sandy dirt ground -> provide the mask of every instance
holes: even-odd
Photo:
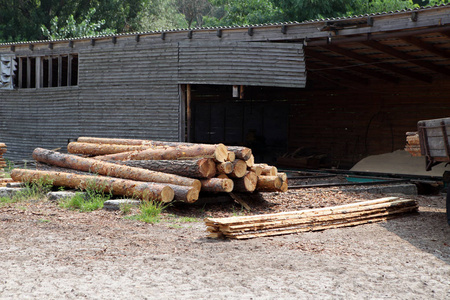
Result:
[[[420,206],[419,213],[407,215],[385,222],[338,229],[240,241],[208,239],[202,218],[206,216],[225,216],[245,213],[237,204],[206,205],[197,207],[173,206],[165,213],[161,222],[154,225],[126,219],[120,211],[98,211],[87,213],[66,210],[49,201],[26,202],[0,207],[0,299],[281,299],[450,299],[450,227],[446,222],[443,196],[417,196]],[[298,209],[305,208],[339,204],[349,197],[361,197],[333,190],[304,189],[300,194],[293,192],[272,196],[250,203],[257,213]]]

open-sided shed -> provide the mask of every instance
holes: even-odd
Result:
[[[445,117],[450,113],[449,95],[450,6],[437,6],[404,11],[298,23],[269,24],[228,28],[206,28],[92,37],[53,41],[0,44],[3,74],[0,92],[0,141],[8,145],[7,157],[11,159],[26,159],[35,147],[55,148],[64,146],[68,139],[84,135],[237,144],[250,145],[261,158],[274,161],[284,153],[297,150],[326,155],[329,166],[349,167],[364,156],[402,149],[405,143],[405,132],[414,130],[418,120]]]

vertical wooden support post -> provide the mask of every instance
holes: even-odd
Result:
[[[52,66],[53,60],[51,56],[49,56],[48,59],[48,87],[52,87],[53,74],[53,70]]]
[[[43,58],[41,57],[36,57],[35,60],[35,82],[36,88],[42,88],[43,86],[43,67],[42,69],[43,62]]]
[[[179,136],[178,138],[180,142],[186,142],[187,139],[186,134],[186,85],[179,85]]]
[[[58,56],[58,78],[57,82],[58,82],[57,86],[60,87],[62,86],[62,57],[60,56]]]
[[[72,62],[73,56],[69,54],[68,57],[67,74],[67,86],[71,86],[72,76]]]
[[[29,88],[31,87],[31,61],[30,57],[25,58],[27,59],[27,80],[26,87]]]
[[[191,118],[192,114],[191,109],[191,85],[189,84],[187,84],[186,93],[186,112],[187,130],[187,142],[191,142],[191,123],[192,119]]]
[[[19,57],[18,60],[18,86],[19,88],[23,88],[24,87],[23,84],[23,58]]]
[[[244,85],[240,85],[240,92],[239,97],[241,100],[244,99]]]

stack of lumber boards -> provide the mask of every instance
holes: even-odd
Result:
[[[35,180],[46,177],[52,180],[53,184],[73,188],[84,188],[89,181],[96,180],[100,182],[99,186],[105,186],[104,191],[119,195],[131,196],[145,200],[151,199],[166,202],[174,200],[191,203],[198,200],[200,191],[212,193],[222,193],[264,191],[287,191],[287,178],[286,174],[278,172],[276,167],[265,164],[255,164],[251,149],[245,147],[233,146],[183,143],[146,140],[81,137],[75,142],[69,143],[67,147],[69,153],[65,154],[40,148],[36,148],[33,153],[33,158],[38,162],[53,166],[53,170],[38,171],[22,170],[13,170],[11,175],[16,181]]]
[[[389,197],[338,206],[323,208],[263,215],[246,216],[222,218],[206,218],[205,221],[209,233],[209,237],[216,238],[224,237],[234,239],[246,239],[258,237],[281,235],[288,234],[311,231],[316,231],[382,221],[402,213],[418,211],[418,203],[414,200],[405,199],[394,197]]]
[[[406,140],[405,151],[409,152],[412,156],[421,156],[421,152],[420,141],[418,132],[407,132],[406,135]]]
[[[7,147],[5,143],[0,143],[0,169],[2,169],[6,167],[6,162],[3,157],[3,154],[5,154],[7,150]]]

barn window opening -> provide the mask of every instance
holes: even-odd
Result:
[[[46,88],[57,87],[78,86],[78,54],[65,54],[63,55],[30,57],[28,56],[18,56],[13,59],[16,69],[11,76],[12,78],[12,86],[19,89],[28,88]]]

